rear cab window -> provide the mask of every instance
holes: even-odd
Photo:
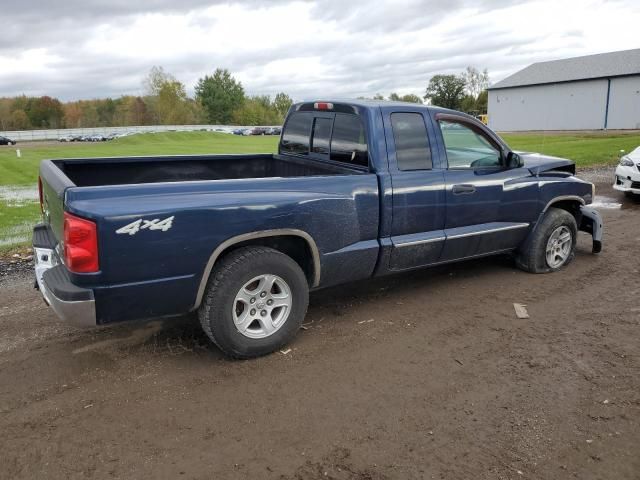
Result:
[[[307,111],[292,113],[288,118],[282,133],[280,148],[280,153],[287,154],[301,155],[340,163],[361,168],[369,168],[369,162],[366,133],[360,116],[356,114],[344,113],[323,113]]]
[[[312,143],[311,152],[324,155],[329,155],[330,151],[331,132],[332,128],[333,119],[329,118],[322,118],[316,117],[314,120],[314,126],[311,139]]]
[[[282,134],[281,147],[281,153],[300,154],[309,154],[310,135],[313,118],[311,112],[299,112],[291,115],[288,119]]]
[[[331,159],[335,161],[361,166],[368,166],[368,160],[367,145],[364,128],[360,119],[357,115],[343,114],[336,114],[334,122],[333,136],[331,142]]]

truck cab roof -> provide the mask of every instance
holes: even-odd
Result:
[[[349,106],[358,107],[363,109],[380,108],[403,108],[422,109],[427,110],[433,113],[443,113],[459,115],[476,119],[473,116],[457,111],[441,107],[424,104],[418,104],[409,102],[368,99],[345,99],[335,98],[333,99],[320,99],[303,101],[293,104],[292,109],[299,110],[303,106],[308,106],[312,108],[314,104],[327,103],[336,106]]]

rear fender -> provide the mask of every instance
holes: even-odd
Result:
[[[318,286],[320,281],[321,267],[319,251],[315,241],[308,233],[301,230],[293,229],[276,229],[247,233],[233,237],[221,243],[213,252],[208,261],[202,276],[195,303],[193,309],[197,309],[201,304],[211,271],[218,258],[233,245],[239,244],[247,241],[277,236],[294,236],[299,237],[306,241],[312,256],[313,270],[312,287]]]

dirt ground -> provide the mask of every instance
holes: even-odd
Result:
[[[598,184],[606,230],[604,253],[590,255],[590,238],[581,234],[576,260],[559,274],[533,275],[516,270],[508,257],[495,257],[312,293],[306,330],[301,331],[288,354],[278,353],[252,361],[228,361],[208,341],[193,318],[122,325],[99,330],[80,331],[61,323],[32,288],[32,276],[19,267],[0,279],[0,478],[309,479],[640,479],[640,203]],[[526,303],[530,319],[517,319],[512,303]]]

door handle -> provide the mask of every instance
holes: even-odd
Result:
[[[452,187],[452,191],[454,195],[467,194],[471,194],[475,193],[476,189],[474,185],[468,184],[459,184]]]

